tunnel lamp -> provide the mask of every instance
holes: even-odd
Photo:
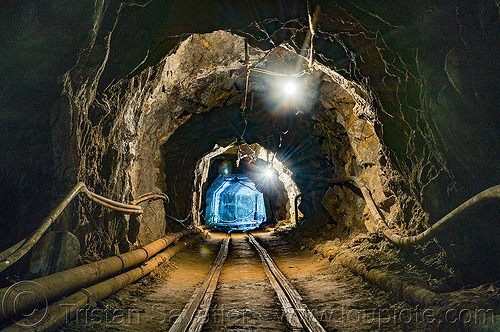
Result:
[[[294,96],[298,91],[298,85],[297,81],[293,78],[287,78],[283,83],[282,89],[284,93],[288,96]]]
[[[266,178],[271,178],[274,174],[273,170],[271,168],[267,168],[264,170],[264,174]]]
[[[269,100],[272,106],[276,110],[278,109],[282,110],[289,109],[301,103],[304,95],[304,89],[305,89],[303,80],[297,77],[291,76],[286,76],[274,77],[274,76],[269,78],[270,87],[271,89],[269,92]]]

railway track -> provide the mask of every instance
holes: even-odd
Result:
[[[82,299],[82,309],[74,309],[75,315],[71,317],[68,308],[75,308],[80,302],[73,301],[72,297],[65,297],[50,308],[61,308],[62,316],[51,310],[46,320],[37,320],[38,314],[45,315],[45,311],[40,310],[33,313],[34,320],[24,319],[8,327],[8,331],[53,331],[57,329],[52,324],[57,319],[62,318],[60,326],[64,331],[71,332],[112,330],[117,331],[203,331],[361,331],[385,330],[390,331],[436,331],[435,325],[418,316],[415,308],[403,302],[392,303],[388,295],[376,290],[372,286],[340,267],[324,260],[318,260],[306,251],[298,250],[281,237],[262,232],[251,234],[240,233],[229,236],[222,233],[215,233],[180,252],[171,263],[176,267],[163,270],[160,278],[147,280],[143,283],[134,283],[116,294],[113,298],[89,304],[87,298]],[[295,283],[296,291],[279,268]],[[307,300],[314,315],[309,310],[300,296]],[[141,266],[125,273],[130,273],[145,268]],[[33,321],[40,321],[37,325],[25,325]],[[83,295],[92,294],[87,288]],[[408,312],[415,316],[405,316]]]
[[[247,233],[247,240],[258,254],[261,260],[263,269],[280,302],[283,315],[286,319],[288,328],[293,331],[306,331],[321,332],[325,330],[303,302],[301,296],[293,287],[278,267],[267,251],[261,246],[253,234]],[[229,245],[232,237],[228,236],[222,240],[219,252],[209,271],[201,285],[193,294],[188,302],[169,330],[171,332],[180,332],[185,331],[196,332],[201,331],[204,326],[208,321],[207,319],[211,305],[214,293],[217,287],[222,268],[229,252]]]

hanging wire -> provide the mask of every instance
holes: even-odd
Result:
[[[181,224],[184,228],[189,229],[191,228],[185,225],[185,223],[190,217],[192,213],[192,211],[190,211],[186,218],[182,219],[178,219],[172,216],[165,214],[166,217]],[[191,226],[194,228],[194,225]]]
[[[249,72],[255,72],[273,76],[288,77],[293,77],[297,78],[307,74],[308,70],[303,70],[297,73],[292,74],[288,74],[280,73],[275,72],[260,68],[250,68]]]
[[[250,189],[253,191],[259,192],[258,190],[251,187],[243,183],[241,179],[238,179],[237,177],[234,179],[224,179],[224,181],[227,181],[237,183]]]
[[[314,46],[313,41],[315,33],[315,32],[313,24],[313,18],[311,14],[311,11],[310,0],[307,0],[307,9],[308,13],[309,27],[311,36],[310,45],[310,52],[309,63],[308,65],[310,70],[312,67],[313,62]]]
[[[289,74],[279,73],[260,68],[255,67],[261,61],[252,63],[249,58],[248,47],[248,42],[245,38],[245,58],[244,60],[246,68],[246,73],[245,92],[241,107],[242,111],[242,116],[244,123],[244,127],[243,134],[239,135],[242,141],[249,147],[253,154],[252,158],[257,159],[256,153],[244,139],[243,136],[246,132],[248,123],[246,111],[248,100],[250,74],[253,72],[267,75],[283,77],[292,77],[297,78],[302,76],[311,72],[314,58],[314,39],[315,33],[314,24],[320,7],[317,7],[313,17],[311,13],[311,7],[310,0],[306,0],[310,36],[310,51],[308,65],[308,70],[303,70],[294,74]],[[278,147],[282,147],[282,134],[285,135],[289,132],[290,126],[290,121],[286,131],[280,130],[280,142]],[[237,166],[239,166],[240,158],[240,144],[238,141],[238,151]],[[250,112],[253,108],[253,100],[254,96],[252,93]],[[298,111],[295,115],[299,113]]]
[[[244,137],[245,134],[247,129],[248,121],[247,112],[244,111],[246,110],[242,110],[242,115],[244,122],[244,129],[242,135],[241,133],[241,137]],[[252,91],[251,90],[250,107],[249,113],[251,113],[253,112],[254,96],[254,92]]]
[[[240,147],[242,144],[247,145],[250,150],[252,153],[252,157],[255,161],[257,159],[255,150],[252,148],[250,144],[248,144],[242,135],[235,126],[232,122],[229,122],[234,131],[236,135],[237,144],[237,148],[240,149]],[[241,158],[239,159],[244,159],[242,158]]]
[[[146,222],[146,218],[143,218],[142,220],[143,224],[145,224],[149,230],[152,236],[153,235],[154,237],[155,233],[154,232],[147,221]],[[147,207],[152,211],[155,216],[155,220],[159,219],[158,218],[158,216],[155,210],[154,210],[149,203]]]
[[[309,62],[309,70],[303,70],[299,72],[292,74],[287,74],[275,72],[261,68],[254,67],[262,61],[262,58],[260,61],[252,63],[249,58],[248,49],[248,43],[245,38],[245,58],[246,74],[245,91],[243,100],[240,108],[244,111],[246,110],[248,101],[249,85],[250,74],[253,72],[272,76],[287,77],[292,77],[297,78],[302,76],[306,74],[310,71],[312,64],[312,54]],[[309,13],[310,21],[310,29],[314,32],[312,25],[312,20]]]
[[[246,79],[245,90],[244,98],[242,104],[242,110],[244,110],[246,109],[247,101],[248,92],[249,82],[249,78],[251,70],[250,70],[247,65]]]
[[[242,159],[240,147],[240,143],[238,139],[237,152],[236,168],[237,167],[239,167],[240,161]]]
[[[246,70],[246,75],[245,92],[241,107],[242,109],[242,116],[245,123],[245,130],[243,134],[245,133],[246,129],[247,121],[245,111],[247,107],[248,90],[249,86],[250,68],[250,63],[248,51],[248,42],[245,38],[245,59],[244,59]]]
[[[291,127],[291,121],[289,117],[288,118],[288,125],[286,130],[285,131],[281,130],[281,132],[283,135],[287,135]]]

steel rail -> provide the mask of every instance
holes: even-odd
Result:
[[[285,316],[290,327],[294,331],[301,331],[304,329],[302,324],[293,306],[274,275],[269,266],[265,261],[264,257],[258,252],[261,259],[262,264],[264,271],[277,295],[279,300],[282,305]],[[251,243],[253,244],[251,238],[249,237]]]
[[[197,289],[188,302],[169,330],[169,332],[183,332],[185,331],[196,332],[200,331],[206,319],[213,295],[215,291],[222,267],[227,257],[230,238],[228,235],[222,242],[218,255],[211,267],[201,286]]]
[[[251,233],[247,233],[249,241],[256,249],[261,259],[265,271],[282,304],[288,321],[293,330],[306,329],[307,331],[320,332],[325,332],[325,330],[311,312],[306,305],[302,302],[302,298],[279,269],[276,264],[266,250],[262,247]],[[297,315],[300,322],[301,326],[297,326],[296,318],[293,314]]]
[[[351,176],[346,178],[338,179],[319,178],[318,181],[320,181],[336,185],[348,182],[356,183],[354,184],[360,189],[372,216],[375,220],[377,226],[377,230],[381,230],[384,235],[392,242],[399,245],[413,245],[422,243],[436,236],[438,230],[444,225],[477,204],[481,202],[493,199],[500,199],[500,185],[493,186],[477,194],[463,203],[424,231],[414,236],[401,236],[387,226],[383,218],[379,212],[368,188],[359,178]]]

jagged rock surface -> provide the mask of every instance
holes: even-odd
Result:
[[[147,191],[164,190],[180,205],[167,206],[167,212],[181,218],[189,211],[190,203],[179,196],[174,186],[184,189],[192,187],[192,178],[176,176],[184,163],[186,172],[194,170],[196,159],[214,147],[212,142],[205,142],[208,147],[194,146],[188,160],[168,165],[164,154],[175,135],[182,136],[175,144],[189,144],[180,131],[194,114],[207,113],[207,124],[218,125],[216,111],[235,119],[240,118],[241,77],[244,72],[243,40],[219,31],[210,35],[190,35],[224,29],[246,37],[253,47],[250,56],[258,58],[284,41],[297,54],[308,44],[305,1],[278,2],[250,1],[224,8],[216,1],[147,1],[127,2],[104,0],[88,4],[71,1],[8,1],[2,4],[1,26],[6,27],[2,43],[0,105],[2,109],[0,143],[0,200],[4,232],[14,236],[0,239],[1,248],[9,246],[38,225],[59,197],[64,196],[77,180],[82,180],[99,193],[125,202]],[[359,175],[368,184],[389,224],[405,235],[425,228],[470,196],[499,182],[499,106],[500,26],[498,2],[492,0],[420,3],[416,4],[403,1],[318,1],[310,1],[321,8],[315,39],[315,58],[323,69],[318,104],[311,105],[316,114],[309,120],[301,115],[295,125],[298,132],[306,132],[314,139],[306,150],[310,158],[302,167],[322,171],[325,176]],[[162,202],[154,202],[139,219],[110,212],[79,202],[54,228],[76,231],[87,255],[107,255],[156,238],[172,226],[164,219]],[[356,229],[363,228],[363,204],[353,193],[295,178],[300,189],[315,187],[303,202],[304,214],[315,220],[341,219],[334,222]],[[496,214],[471,216],[472,223],[484,222],[487,226],[447,233],[443,242],[456,265],[463,268],[472,261],[482,271],[492,262],[480,253],[498,246],[491,230]],[[349,208],[335,202],[340,199],[352,202]],[[299,141],[298,134],[293,134],[289,144]],[[275,141],[264,147],[275,150]],[[268,128],[276,141],[280,136]]]

